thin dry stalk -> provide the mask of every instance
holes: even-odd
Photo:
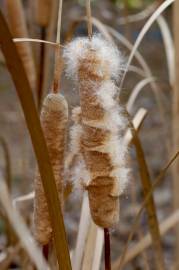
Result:
[[[13,41],[16,43],[30,42],[35,43],[44,43],[48,45],[52,45],[50,46],[56,47],[57,45],[57,43],[55,42],[53,42],[45,40],[39,39],[25,38],[13,38]],[[61,44],[60,46],[62,46]]]
[[[110,238],[109,229],[105,228],[104,229],[104,249],[105,265],[105,270],[111,270],[111,255],[110,242]]]
[[[43,43],[41,43],[40,46],[39,58],[38,71],[38,75],[37,92],[37,103],[39,111],[40,111],[41,107],[43,91],[43,86],[44,74],[43,69],[44,71],[44,65],[45,49],[45,44]],[[40,37],[41,39],[45,39],[46,37],[46,30],[43,26],[41,29],[41,33]]]
[[[46,38],[51,41],[54,40],[56,27],[57,23],[58,13],[59,1],[57,0],[53,0],[52,3],[52,5],[50,19],[49,25],[47,29]],[[47,47],[45,53],[44,65],[44,69],[43,74],[44,72],[43,90],[43,96],[45,96],[50,86],[51,87],[50,77],[52,68],[52,65],[49,65],[51,57],[52,57],[50,48]]]
[[[26,74],[14,44],[9,30],[7,25],[1,12],[0,13],[0,40],[1,48],[7,63],[8,68],[13,80],[16,87],[17,93],[19,97],[26,121],[31,137],[40,172],[45,194],[47,199],[53,230],[54,241],[54,245],[56,250],[57,257],[59,265],[63,265],[65,269],[69,270],[71,267],[70,259],[64,224],[59,201],[58,197],[58,193],[56,187],[52,169],[45,140],[40,124],[40,122],[36,108],[33,98],[31,89],[27,79]]]
[[[88,36],[90,40],[92,37],[92,22],[91,7],[91,0],[86,0],[86,8],[87,22]]]
[[[63,64],[61,54],[60,47],[58,46],[56,47],[55,56],[55,60],[54,75],[53,88],[53,92],[56,93],[59,91],[60,85],[60,80]],[[63,0],[59,0],[58,16],[57,27],[56,43],[59,45],[60,45],[61,27],[62,12],[62,8]]]
[[[40,38],[42,39],[46,39],[46,35],[48,24],[49,26],[51,12],[52,6],[52,1],[48,0],[37,0],[36,3],[35,9],[36,15],[36,21],[37,23],[40,27]],[[39,57],[40,59],[38,69],[38,80],[37,95],[38,107],[40,110],[43,94],[43,89],[44,75],[44,71],[45,57],[46,49],[44,44],[41,44],[40,47],[40,53]]]
[[[7,0],[6,4],[7,6],[7,10],[9,23],[12,35],[16,38],[21,38],[28,37],[28,33],[26,23],[25,16],[21,0]],[[20,56],[22,61],[32,89],[34,90],[36,85],[36,73],[35,66],[33,58],[32,49],[29,44],[16,44],[18,52]]]

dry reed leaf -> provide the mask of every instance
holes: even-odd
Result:
[[[140,108],[137,112],[133,118],[132,122],[135,129],[137,133],[138,133],[146,116],[147,116],[147,110],[143,108]],[[124,140],[127,145],[131,144],[132,143],[132,139],[133,137],[130,129],[129,128],[126,132],[126,134],[124,136]]]
[[[55,178],[59,199],[63,209],[63,178],[64,158],[66,135],[66,130],[68,118],[68,105],[65,99],[62,95],[58,94],[48,94],[44,101],[42,106],[41,117],[41,122],[44,133],[53,170]],[[49,215],[48,208],[40,176],[41,175],[37,172],[35,180],[35,191],[34,214],[34,231],[36,240],[41,244],[44,245],[48,244],[51,240],[52,236],[52,228]]]
[[[5,165],[5,176],[6,184],[8,188],[9,193],[11,194],[12,177],[11,166],[11,162],[10,153],[8,145],[6,141],[3,137],[0,137],[0,144],[2,148],[4,157]],[[12,244],[14,244],[15,240],[15,236],[13,231],[9,223],[7,218],[5,218],[6,226],[5,225],[6,229],[7,244],[8,246]]]
[[[146,204],[146,209],[148,217],[148,222],[151,235],[153,243],[155,262],[156,268],[161,270],[165,269],[165,267],[162,249],[161,238],[159,229],[159,225],[157,217],[156,206],[154,200],[153,195],[151,195],[150,198]],[[136,151],[137,160],[138,162],[141,181],[144,197],[145,198],[150,190],[152,186],[152,185],[147,164],[145,158],[141,143],[135,130],[132,132],[133,136],[133,143],[135,147]],[[131,128],[133,128],[132,125]]]
[[[7,11],[9,23],[12,35],[16,38],[21,38],[28,37],[28,34],[23,6],[21,0],[7,0],[6,3],[7,7]],[[36,73],[35,66],[33,58],[32,49],[29,44],[17,44],[17,49],[23,63],[29,81],[32,89],[34,90],[36,85]]]
[[[17,93],[19,97],[26,121],[31,137],[40,172],[50,212],[51,221],[53,227],[54,243],[59,264],[63,264],[66,270],[71,269],[71,265],[66,237],[65,229],[56,187],[52,168],[50,162],[47,148],[44,136],[40,125],[40,121],[38,115],[33,98],[32,92],[25,72],[15,46],[12,40],[12,37],[9,30],[7,25],[1,12],[0,13],[0,42],[2,51],[6,60],[6,63],[11,74],[13,80],[16,87]],[[61,251],[61,250],[63,250],[63,255]]]
[[[150,16],[156,9],[158,5],[158,2],[155,2],[150,5],[149,5],[143,10],[136,14],[129,15],[118,19],[118,23],[122,25],[127,23],[131,23],[143,20]]]
[[[83,256],[83,260],[81,270],[90,270],[92,269],[92,265],[94,254],[94,249],[93,245],[96,239],[97,233],[96,226],[91,219],[91,223],[89,227],[89,231],[87,236],[86,243]]]
[[[133,47],[126,65],[126,69],[123,75],[122,79],[120,83],[120,87],[121,89],[124,82],[125,77],[128,70],[128,68],[131,63],[136,52],[144,37],[146,33],[147,33],[151,26],[157,19],[162,13],[163,12],[176,0],[167,0],[163,2],[155,11],[147,21],[140,32],[137,38]]]
[[[157,18],[157,22],[159,26],[162,36],[165,49],[166,56],[167,60],[168,73],[170,85],[173,86],[174,84],[175,65],[174,54],[175,49],[174,48],[174,44],[171,32],[167,23],[166,19],[161,15]]]
[[[13,199],[12,203],[14,208],[16,208],[18,205],[18,203],[24,203],[29,201],[33,201],[35,196],[35,192],[33,191],[25,195],[19,196],[18,197]]]
[[[134,88],[133,89],[129,97],[127,102],[126,107],[129,113],[132,113],[133,107],[136,100],[139,94],[144,88],[146,85],[150,83],[155,81],[156,79],[153,77],[148,77],[150,78],[146,78],[138,82]]]
[[[155,81],[151,81],[150,83],[152,91],[153,91],[155,99],[156,99],[156,103],[158,106],[159,111],[160,115],[161,121],[164,127],[165,127],[165,118],[166,120],[165,113],[165,109],[161,101],[161,94],[162,94],[159,87]],[[106,26],[106,27],[113,37],[114,37],[121,43],[131,52],[132,52],[133,48],[133,44],[130,43],[125,37],[125,36],[118,32],[114,29],[108,26]],[[150,78],[153,77],[152,72],[149,66],[142,55],[141,56],[140,52],[136,49],[134,53],[134,56],[141,66],[146,74],[146,78]],[[166,140],[166,147],[169,155],[170,151],[170,143],[168,137]],[[129,64],[128,71],[130,70],[130,66]],[[125,67],[124,72],[126,68],[127,67]]]
[[[54,46],[55,49],[57,46],[61,46],[55,42],[53,42],[45,40],[38,39],[28,38],[13,38],[13,41],[16,43],[30,42],[35,43],[45,43],[45,44]]]
[[[125,258],[123,266],[124,265],[128,263],[128,262],[132,260],[152,244],[152,240],[150,234],[148,233],[147,235],[143,237],[140,241],[132,246],[132,248],[130,248],[126,254]],[[162,236],[164,235],[175,226],[176,226],[179,221],[179,210],[176,210],[175,212],[170,215],[165,220],[161,222],[159,227],[160,229],[160,233]]]
[[[5,177],[7,186],[10,193],[11,193],[12,176],[11,175],[11,161],[9,149],[8,145],[6,141],[3,137],[0,137],[0,144],[2,148],[4,156],[5,166]]]
[[[96,240],[95,242],[94,249],[94,253],[92,265],[92,269],[95,270],[99,270],[101,265],[101,261],[103,249],[104,239],[104,232],[101,228],[97,228]]]
[[[78,229],[77,240],[75,249],[73,254],[72,261],[73,269],[76,270],[80,270],[81,268],[83,257],[84,250],[88,232],[90,223],[90,214],[88,198],[86,191],[83,196],[81,212],[79,228]]]
[[[154,180],[151,188],[148,192],[135,218],[129,235],[125,246],[121,256],[120,255],[120,259],[117,259],[113,264],[112,269],[114,270],[118,270],[122,269],[126,254],[127,254],[127,249],[128,251],[130,241],[131,241],[136,229],[139,222],[141,216],[146,206],[146,205],[150,198],[153,193],[154,189],[160,184],[163,179],[163,178],[170,167],[178,157],[179,156],[179,152],[177,152],[168,163],[161,171],[157,178]]]
[[[27,252],[29,256],[34,263],[38,270],[49,269],[48,265],[47,264],[43,258],[40,250],[37,246],[30,232],[22,218],[16,209],[13,209],[9,192],[3,178],[1,176],[0,183],[0,201],[7,215],[12,227],[16,233],[20,240],[23,246]]]

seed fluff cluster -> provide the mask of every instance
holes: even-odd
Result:
[[[75,159],[81,167],[78,171],[82,172],[82,177],[80,173],[74,173],[76,180],[83,178],[85,182],[88,192],[91,214],[94,222],[105,229],[114,226],[119,220],[119,195],[123,192],[128,180],[129,169],[127,167],[127,147],[123,140],[123,135],[126,129],[127,123],[122,107],[117,101],[118,93],[118,89],[114,83],[119,77],[121,69],[123,65],[123,58],[117,48],[115,47],[99,36],[95,36],[90,40],[87,38],[78,38],[66,45],[64,52],[64,57],[67,64],[67,75],[75,80],[79,90],[80,100],[80,108],[75,108],[73,111],[74,124],[71,131],[71,156],[68,161],[69,168]]]

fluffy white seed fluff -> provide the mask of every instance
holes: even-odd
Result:
[[[81,140],[82,136],[81,115],[81,108],[79,107],[74,107],[72,111],[72,119],[74,123],[73,124],[70,130],[70,139],[69,152],[66,158],[65,163],[65,173],[67,180],[68,181],[72,182],[74,189],[78,190],[78,191],[82,189],[83,185],[88,183],[90,179],[90,176],[85,163],[83,156],[81,152]]]
[[[86,79],[84,83],[88,85],[92,91],[92,95],[97,97],[94,102],[101,105],[99,106],[104,109],[104,117],[96,120],[90,120],[85,118],[81,119],[81,123],[76,123],[71,131],[71,145],[72,149],[79,149],[79,140],[83,135],[82,125],[84,124],[88,126],[108,131],[110,135],[104,140],[103,145],[93,147],[90,147],[90,151],[97,151],[102,153],[106,153],[109,155],[113,169],[111,171],[110,176],[115,178],[118,188],[118,195],[124,192],[129,178],[129,171],[127,164],[128,149],[123,140],[123,134],[127,127],[127,121],[123,113],[123,108],[118,104],[117,99],[119,90],[113,81],[119,78],[124,61],[123,58],[117,48],[103,39],[99,36],[94,36],[91,41],[87,38],[78,38],[67,45],[64,51],[64,56],[67,66],[67,75],[78,81],[78,72],[80,64],[86,56],[89,50],[94,50],[96,55],[100,60],[101,67],[108,65],[109,78],[100,83]],[[81,159],[79,168],[75,171],[75,179],[80,178],[83,170],[90,180],[90,172],[86,173],[86,168],[83,163],[85,160]],[[104,71],[100,66],[98,66],[97,74]],[[90,66],[91,62],[85,64],[89,66],[89,70],[95,68]]]
[[[124,61],[122,56],[117,48],[112,44],[103,39],[100,35],[94,35],[90,41],[88,38],[78,38],[66,45],[63,55],[66,61],[67,67],[66,72],[68,76],[74,78],[72,79],[78,79],[78,75],[77,73],[79,65],[79,62],[85,58],[86,52],[90,49],[94,50],[98,53],[97,54],[100,59],[102,64],[107,62],[108,64],[109,71],[112,78],[117,79],[118,79],[121,72],[121,65],[122,67]],[[99,70],[100,73],[103,70]]]
[[[66,158],[65,163],[65,170],[68,170],[72,163],[75,156],[79,154],[81,149],[81,143],[82,131],[82,127],[80,124],[81,112],[81,108],[79,107],[77,107],[72,110],[72,119],[74,123],[71,128],[70,131],[70,139],[69,152]]]

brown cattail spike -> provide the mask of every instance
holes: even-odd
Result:
[[[119,74],[121,62],[121,57],[117,49],[96,35],[90,40],[85,38],[76,40],[67,46],[64,55],[67,61],[67,72],[73,75],[78,82],[79,87],[81,111],[82,140],[82,153],[90,176],[90,180],[87,186],[91,213],[93,220],[96,224],[104,228],[108,228],[114,226],[119,220],[119,195],[122,193],[128,179],[128,170],[126,167],[126,157],[127,149],[123,141],[123,133],[126,128],[126,120],[122,113],[122,108],[117,102],[117,89],[112,78],[116,79]]]
[[[65,145],[66,133],[66,129],[68,118],[68,107],[67,103],[65,99],[62,95],[58,94],[49,94],[45,99],[42,109],[41,116],[41,122],[47,144],[51,162],[53,169],[55,177],[58,192],[61,205],[63,205],[63,179],[64,157]],[[35,194],[34,217],[34,226],[35,236],[37,240],[40,244],[44,245],[48,244],[51,239],[52,230],[50,220],[47,204],[39,173],[37,173],[35,180]]]

